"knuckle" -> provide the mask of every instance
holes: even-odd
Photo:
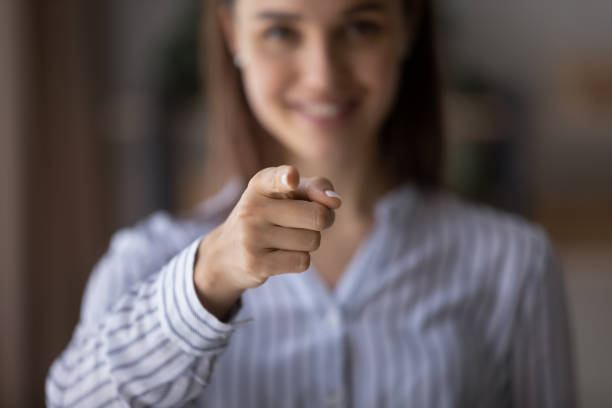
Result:
[[[266,178],[266,174],[270,172],[272,168],[265,168],[260,170],[252,176],[248,183],[248,188],[250,189],[254,188],[262,182]]]
[[[328,227],[333,225],[335,221],[335,212],[332,210],[328,210]]]
[[[248,200],[241,203],[238,212],[238,218],[242,221],[248,221],[256,217],[259,211],[257,206],[252,200]]]
[[[317,250],[320,246],[321,242],[321,233],[318,231],[313,231],[310,238],[310,243],[309,247],[311,251]]]
[[[310,254],[308,253],[297,253],[293,255],[294,270],[300,272],[306,271],[309,268],[310,264]]]
[[[319,176],[315,176],[310,179],[310,180],[313,185],[321,185],[324,181],[325,180],[323,177]]]
[[[333,186],[330,180],[324,177],[318,176],[316,177],[314,177],[313,181],[314,185],[318,186],[322,188],[333,188]]]
[[[330,217],[329,218],[328,210],[322,206],[318,205],[313,211],[313,226],[316,231],[320,231],[326,228],[328,225]]]
[[[257,184],[259,179],[262,177],[261,172],[262,174],[262,170],[261,170],[255,174],[249,181],[247,185],[247,189],[253,189],[256,185]]]

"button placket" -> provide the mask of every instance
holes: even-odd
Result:
[[[333,310],[329,311],[326,317],[326,323],[329,329],[330,329],[334,331],[338,331],[341,323],[340,318],[337,311]]]
[[[344,405],[342,395],[336,392],[330,391],[326,396],[326,400],[325,402],[327,407],[340,407]]]
[[[344,341],[345,331],[342,314],[340,310],[336,308],[329,308],[326,312],[323,318],[323,322],[329,343],[327,349],[328,350],[327,361],[329,369],[328,374],[328,380],[326,384],[326,391],[324,397],[324,406],[329,407],[340,407],[344,406],[345,380],[345,374],[343,370],[344,364]]]

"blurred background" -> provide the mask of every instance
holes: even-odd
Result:
[[[0,407],[34,407],[44,405],[44,379],[49,365],[67,344],[77,319],[82,291],[91,268],[105,250],[112,231],[131,224],[155,210],[185,211],[218,187],[204,170],[205,116],[198,73],[200,0],[107,0],[101,3],[72,0],[1,0],[0,13]],[[448,179],[453,188],[470,198],[525,216],[546,228],[563,259],[574,334],[579,385],[582,408],[612,407],[612,124],[612,2],[608,0],[491,2],[486,0],[437,1],[439,49],[444,86],[449,165]]]

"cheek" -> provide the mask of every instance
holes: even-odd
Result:
[[[374,57],[363,58],[359,65],[354,65],[359,67],[358,74],[362,83],[366,84],[370,95],[369,102],[375,115],[382,115],[381,111],[386,112],[389,108],[393,101],[398,87],[400,71],[400,63],[396,54],[390,51],[385,50]]]
[[[259,118],[264,120],[276,110],[282,101],[282,92],[287,82],[287,70],[282,68],[283,64],[263,58],[253,58],[243,72],[243,78],[246,96],[252,108],[257,114]]]

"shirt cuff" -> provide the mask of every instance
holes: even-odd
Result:
[[[202,306],[197,295],[193,278],[195,256],[201,239],[198,239],[172,259],[162,270],[159,277],[158,300],[161,325],[168,336],[177,342],[185,352],[196,355],[201,355],[207,352],[224,349],[238,324],[232,322],[240,307],[240,301],[232,311],[230,321],[226,323],[222,322]]]

